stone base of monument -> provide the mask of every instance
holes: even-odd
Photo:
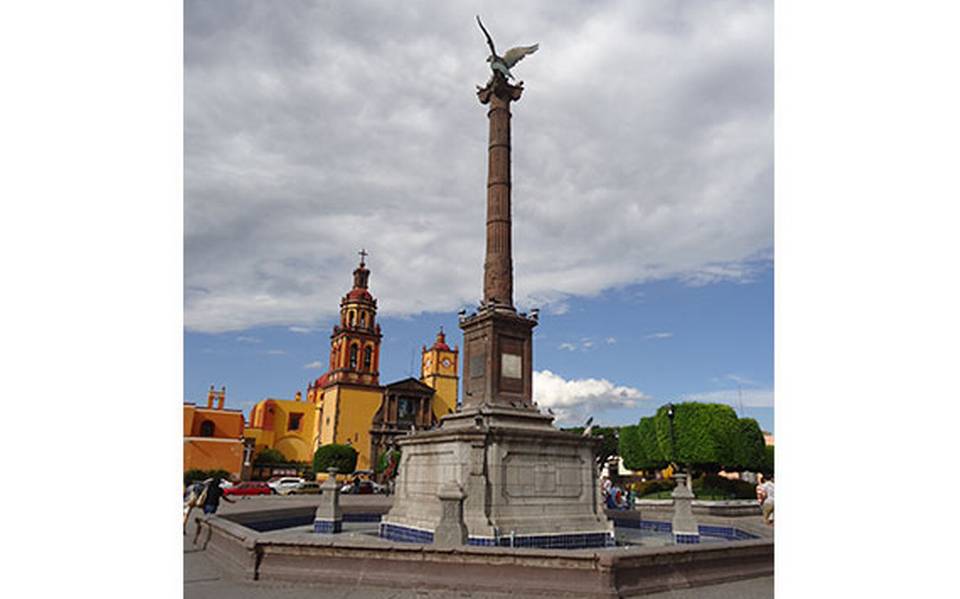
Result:
[[[551,424],[552,418],[531,409],[481,406],[444,417],[438,429],[401,438],[402,459],[397,482],[394,506],[381,522],[380,536],[393,540],[432,543],[437,529],[446,526],[443,503],[452,501],[451,488],[462,492],[462,517],[468,545],[564,548],[602,547],[613,544],[613,524],[605,517],[598,491],[597,473],[594,464],[595,439],[558,431]],[[444,533],[444,543],[450,543],[450,535]]]

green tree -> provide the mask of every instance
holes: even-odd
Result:
[[[638,425],[621,427],[619,435],[619,454],[623,460],[625,467],[632,470],[647,470],[664,468],[668,463],[666,453],[661,450],[657,438],[654,421],[652,417],[641,418]]]
[[[666,406],[662,406],[653,417],[641,418],[637,426],[620,428],[619,451],[626,467],[635,470],[662,468],[671,462],[696,470],[713,474],[724,468],[732,470],[759,470],[763,464],[764,436],[755,420],[737,418],[736,412],[727,405],[689,402],[674,405],[673,434]]]
[[[745,470],[756,472],[761,471],[764,461],[764,451],[765,443],[762,431],[758,423],[753,418],[742,418],[737,421],[738,432],[734,439],[733,458],[729,461],[724,462],[724,468],[729,471],[741,471]]]
[[[288,462],[287,458],[278,450],[271,448],[264,448],[255,456],[253,464],[258,465],[282,464]]]
[[[339,473],[351,473],[355,471],[358,454],[354,448],[348,445],[334,444],[327,444],[319,447],[316,451],[313,460],[313,468],[315,472],[320,473],[325,472],[332,467],[336,467]]]
[[[736,451],[739,426],[736,413],[731,407],[721,404],[708,404],[693,402],[687,402],[674,405],[673,433],[666,405],[659,408],[654,418],[657,442],[663,455],[673,462],[686,465],[705,472],[716,473],[726,464],[736,461]]]
[[[759,470],[765,477],[770,477],[774,475],[774,445],[768,445],[764,447],[764,458],[762,466]]]

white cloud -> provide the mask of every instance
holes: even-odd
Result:
[[[188,331],[221,332],[271,325],[312,327],[336,312],[363,244],[370,253],[371,291],[379,297],[381,314],[394,316],[455,309],[478,302],[483,260],[487,130],[486,109],[477,102],[473,86],[489,77],[485,44],[472,16],[455,3],[435,3],[428,12],[397,4],[236,2],[186,2],[184,9],[184,322]],[[513,111],[515,301],[561,315],[570,309],[565,299],[657,279],[678,278],[696,286],[722,280],[747,280],[769,264],[773,237],[773,3],[768,0],[727,3],[625,2],[584,5],[543,1],[510,5],[510,17],[490,15],[486,25],[501,46],[539,41],[542,49],[515,67],[527,90]]]
[[[543,409],[551,407],[559,425],[581,425],[588,417],[610,409],[638,407],[639,402],[652,399],[650,396],[635,388],[624,386],[618,386],[605,379],[576,379],[568,380],[548,370],[533,372],[533,384],[534,400]]]
[[[607,337],[604,341],[608,344],[615,344],[617,341],[615,337]]]
[[[576,351],[577,347],[575,344],[567,342],[566,342],[559,344],[558,349],[572,351]]]
[[[304,369],[325,369],[328,365],[324,362],[317,360],[304,365]]]
[[[728,380],[732,381],[741,385],[752,386],[757,386],[760,384],[755,381],[751,379],[734,374],[727,374],[724,378]]]
[[[299,326],[291,326],[287,328],[291,332],[301,334],[308,334],[313,332],[317,329],[311,327]]]
[[[674,337],[672,332],[658,332],[656,333],[649,334],[644,337],[646,339],[666,339]]]
[[[237,342],[246,343],[252,343],[250,344],[260,343],[261,341],[260,339],[252,336],[239,336],[235,338]]]
[[[761,407],[765,408],[774,407],[774,391],[770,389],[746,389],[741,391],[737,389],[722,390],[688,394],[681,397],[681,401],[692,401],[706,403],[721,403],[735,407]]]
[[[287,351],[280,349],[269,349],[264,352],[265,354],[270,355],[286,355]]]

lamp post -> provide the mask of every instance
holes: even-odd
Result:
[[[676,464],[675,447],[674,419],[675,417],[675,409],[673,403],[669,403],[666,405],[667,411],[667,415],[669,423],[671,446],[671,461],[674,465]]]
[[[671,494],[673,499],[674,515],[671,523],[674,542],[680,544],[699,543],[700,538],[698,525],[692,513],[692,501],[694,497],[692,490],[688,483],[688,476],[676,471],[675,475],[677,485]],[[668,403],[666,407],[670,430],[671,446],[671,462],[679,470],[676,463],[675,446],[675,435],[674,422],[676,414],[674,404]]]

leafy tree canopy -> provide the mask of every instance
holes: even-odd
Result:
[[[254,465],[261,465],[280,464],[287,463],[288,461],[284,454],[278,450],[271,448],[264,448],[254,457]]]
[[[316,451],[313,460],[313,466],[314,472],[319,473],[325,472],[332,467],[336,467],[339,473],[351,473],[355,471],[358,454],[354,448],[348,445],[334,444],[327,444],[319,447]]]
[[[716,472],[724,468],[732,470],[759,470],[763,464],[763,435],[755,419],[739,419],[732,407],[726,405],[687,402],[674,405],[672,429],[667,406],[661,406],[654,416],[642,418],[635,427],[621,428],[619,451],[627,467],[634,470],[660,468],[672,463],[684,464],[705,472]]]

